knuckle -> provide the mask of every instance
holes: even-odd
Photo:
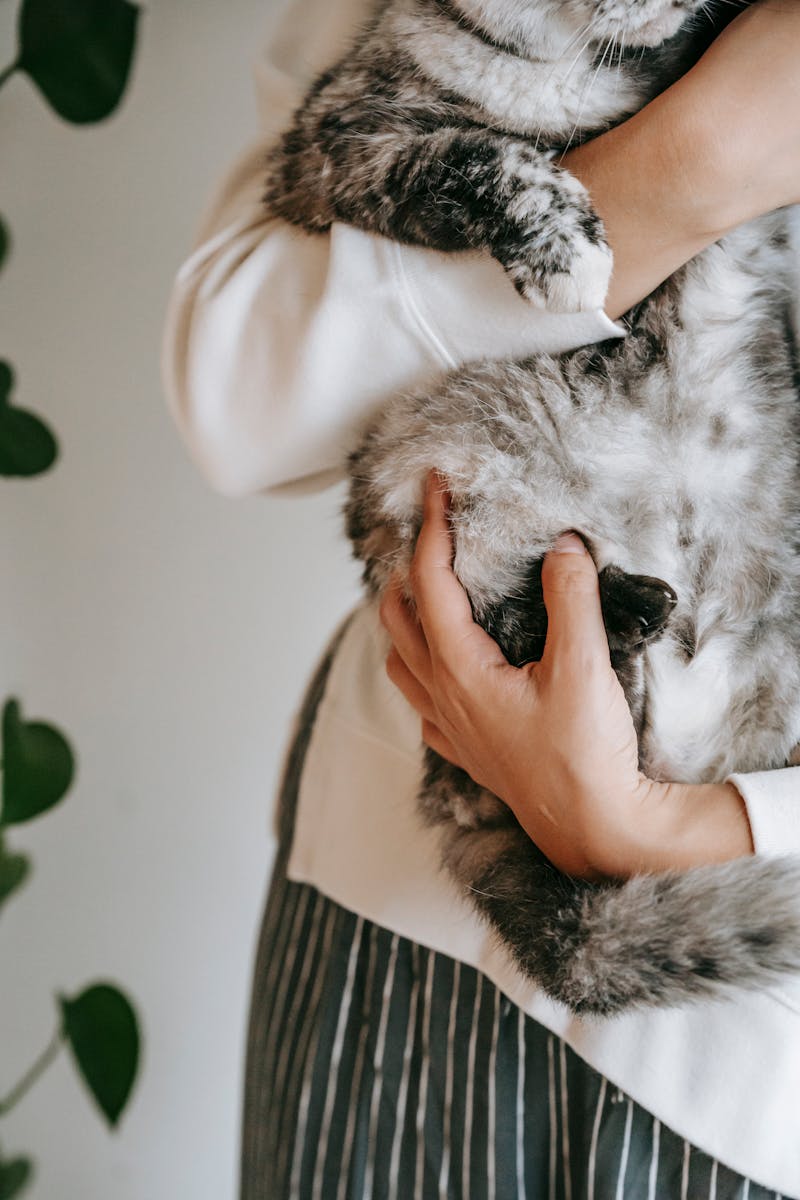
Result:
[[[586,594],[596,593],[598,589],[598,579],[596,570],[591,559],[587,558],[578,558],[571,561],[547,565],[543,571],[543,577],[552,592],[563,594],[571,593]]]

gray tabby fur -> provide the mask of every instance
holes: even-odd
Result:
[[[352,456],[348,528],[372,593],[379,594],[394,571],[407,575],[420,520],[424,478],[434,467],[445,474],[452,496],[456,572],[468,591],[475,615],[517,664],[539,658],[547,626],[538,578],[542,556],[566,527],[580,531],[597,562],[612,658],[637,723],[642,770],[656,778],[701,782],[784,765],[800,737],[800,475],[796,360],[789,316],[792,260],[782,213],[740,227],[688,264],[627,316],[628,337],[562,355],[470,366],[386,406]],[[269,163],[267,202],[271,210],[312,231],[337,221],[443,250],[483,246],[502,263],[518,290],[531,301],[561,311],[598,307],[606,293],[612,259],[585,190],[553,161],[553,152],[612,125],[638,109],[690,65],[736,6],[691,0],[389,0],[348,57],[316,83]],[[443,862],[510,949],[521,969],[575,1011],[608,1014],[631,1006],[677,1004],[737,987],[763,988],[800,969],[800,858],[742,861],[598,886],[565,877],[536,850],[504,804],[429,750],[419,807],[440,830]]]

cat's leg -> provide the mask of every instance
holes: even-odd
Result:
[[[677,601],[677,595],[671,586],[659,578],[628,573],[611,563],[599,571],[599,588],[602,612],[613,663],[620,666],[627,658],[640,652],[664,633]],[[516,665],[540,660],[548,627],[541,582],[541,561],[536,561],[528,570],[524,592],[509,596],[483,606],[475,612],[476,619],[499,643],[509,661]]]
[[[775,859],[751,858],[685,872],[638,876],[623,883],[598,884],[570,878],[555,869],[520,828],[507,808],[458,769],[429,751],[421,805],[428,822],[440,825],[442,862],[465,896],[492,925],[522,971],[552,997],[579,1013],[606,1015],[636,1007],[674,1005],[709,998],[734,988],[761,989],[800,969],[800,862],[797,858]]]
[[[270,158],[265,201],[271,212],[312,231],[323,231],[337,220],[400,241],[447,251],[485,248],[502,264],[519,292],[530,301],[560,311],[592,310],[604,304],[613,261],[601,225],[583,185],[525,140],[484,128],[451,126],[421,132],[419,125],[379,115],[369,98],[334,105],[324,88],[312,98]]]
[[[677,603],[677,595],[670,585],[655,577],[627,573],[615,565],[608,565],[599,572],[599,585],[604,622],[609,642],[611,662],[623,688],[638,737],[642,734],[645,718],[646,697],[643,653],[647,646],[658,640],[665,631]]]
[[[653,577],[628,573],[614,565],[608,565],[599,572],[599,588],[602,612],[609,643],[612,664],[622,684],[638,731],[642,722],[644,701],[641,658],[643,651],[664,633],[677,601],[676,592],[664,581]],[[547,618],[541,584],[541,559],[528,568],[524,586],[519,592],[473,609],[475,618],[498,643],[509,661],[518,666],[539,660],[543,652],[547,629]]]
[[[628,573],[610,563],[599,572],[599,584],[604,621],[608,635],[612,660],[626,658],[659,638],[665,630],[678,599],[674,590],[667,582],[654,577]]]

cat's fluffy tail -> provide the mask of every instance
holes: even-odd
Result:
[[[761,989],[778,984],[790,973],[800,972],[800,857],[768,859],[747,858],[677,873],[638,876],[622,884],[594,885],[562,876],[541,856],[520,828],[464,831],[454,837],[445,835],[445,858],[463,884],[469,859],[469,890],[477,907],[492,922],[521,968],[552,997],[579,1013],[606,1015],[634,1007],[678,1005],[727,992],[734,987]],[[494,853],[480,855],[484,868],[476,873],[475,838],[487,837],[494,842]]]

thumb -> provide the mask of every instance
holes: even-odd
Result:
[[[573,661],[578,657],[583,664],[600,661],[603,665],[609,664],[609,648],[601,610],[597,569],[582,540],[574,533],[561,534],[550,552],[545,557],[542,570],[542,584],[545,607],[548,615],[548,628],[542,663],[549,663],[555,656],[562,660],[566,655]]]

